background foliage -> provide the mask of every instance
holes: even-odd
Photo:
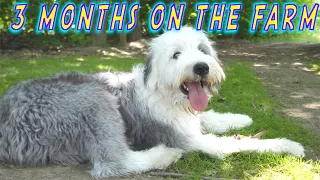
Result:
[[[138,17],[139,21],[135,29],[129,34],[120,33],[108,34],[106,30],[105,33],[96,34],[93,30],[90,34],[82,32],[77,34],[72,30],[65,34],[60,34],[57,30],[53,33],[44,32],[40,35],[36,35],[33,30],[36,26],[40,4],[45,3],[49,5],[55,2],[59,2],[61,8],[68,0],[25,0],[29,5],[26,12],[27,22],[23,32],[18,35],[13,35],[8,32],[9,25],[16,20],[15,17],[15,12],[13,12],[13,5],[17,1],[5,0],[0,0],[0,29],[1,49],[39,48],[45,50],[57,49],[57,48],[77,46],[93,45],[115,45],[126,46],[126,42],[134,41],[155,36],[148,31],[147,22],[150,11],[154,5],[158,1],[154,0],[141,0],[140,3],[141,6]],[[214,33],[210,34],[210,38],[239,38],[253,40],[258,39],[283,38],[289,40],[293,40],[302,35],[298,32],[293,32],[275,33],[271,31],[266,34],[262,34],[259,30],[256,34],[249,34],[248,30],[252,13],[253,5],[256,1],[246,0],[242,0],[243,6],[239,22],[239,29],[238,33],[231,35]],[[187,7],[184,17],[184,24],[195,25],[197,16],[195,8],[197,1],[195,0],[186,1]],[[294,0],[298,5],[307,4],[312,5],[316,0]],[[276,2],[280,4],[280,18],[283,14],[282,5],[287,2],[293,2],[290,0],[280,0]],[[319,27],[317,32],[311,33],[307,31],[301,34],[311,37],[309,39],[313,39],[312,36],[319,34]],[[216,1],[211,0],[202,2],[210,2],[210,4],[224,2],[228,3],[233,1],[228,0],[224,1],[220,0]],[[210,11],[208,11],[205,18],[203,29],[207,29],[207,25]],[[88,4],[92,1],[89,0],[75,0],[74,3],[79,4],[84,2]],[[169,0],[164,1],[168,6],[172,3],[179,3],[179,1]],[[276,1],[270,0],[266,0],[263,2],[268,2],[270,5]],[[129,0],[128,3],[136,2],[138,1]],[[94,2],[105,2],[101,0],[98,0]],[[112,1],[115,2],[122,2],[120,1]]]

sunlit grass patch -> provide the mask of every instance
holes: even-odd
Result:
[[[280,161],[275,164],[277,165],[264,167],[260,169],[257,175],[253,176],[247,176],[253,179],[273,180],[275,179],[279,180],[283,179],[284,180],[288,179],[315,180],[320,179],[320,166],[319,162],[314,162],[310,161],[306,162],[301,159],[301,158],[288,157],[286,158],[280,159]]]
[[[292,179],[315,179],[319,178],[320,168],[319,162],[308,161],[301,158],[283,155],[277,155],[269,153],[262,154],[252,153],[236,153],[223,160],[213,159],[201,153],[189,153],[184,160],[178,161],[170,170],[175,172],[184,173],[190,179],[201,179],[201,177],[233,178],[238,179],[269,179],[275,180],[285,179],[283,180]]]
[[[320,60],[315,60],[310,62],[307,64],[307,66],[311,71],[313,71],[318,75],[320,75]]]

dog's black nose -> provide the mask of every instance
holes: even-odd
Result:
[[[202,77],[208,74],[209,72],[209,68],[208,64],[207,64],[203,62],[198,62],[200,63],[195,64],[193,68],[194,73],[201,76]]]

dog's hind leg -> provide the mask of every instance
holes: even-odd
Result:
[[[132,151],[129,147],[125,133],[125,126],[123,122],[122,117],[117,109],[110,105],[105,104],[94,119],[88,120],[87,127],[86,140],[82,140],[83,142],[87,142],[84,149],[87,149],[89,159],[93,165],[93,168],[90,173],[95,177],[120,176],[144,172],[153,169],[162,169],[167,167],[181,157],[183,151],[182,149],[168,148],[163,145],[159,145],[150,149],[143,151]]]
[[[199,114],[199,116],[201,123],[202,131],[207,131],[220,134],[225,132],[231,129],[239,129],[251,125],[252,121],[252,119],[246,115],[237,114],[225,113],[219,113],[215,112],[212,110],[205,112]]]
[[[188,145],[191,150],[198,150],[215,157],[219,158],[223,158],[235,152],[248,151],[252,151],[260,153],[266,152],[279,153],[287,153],[291,154],[295,156],[304,156],[304,148],[301,144],[284,138],[276,139],[260,139],[244,138],[239,140],[233,137],[217,137],[213,135],[209,134],[207,135],[202,135],[193,137]]]

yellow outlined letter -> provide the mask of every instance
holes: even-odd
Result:
[[[103,26],[106,14],[106,11],[109,10],[110,6],[109,4],[98,4],[98,9],[100,12],[100,16],[98,17],[98,21],[97,30],[102,30],[103,28]]]
[[[238,30],[238,24],[233,24],[232,22],[235,20],[239,20],[240,16],[239,14],[235,14],[234,12],[238,10],[239,12],[242,8],[242,4],[230,4],[229,9],[229,15],[227,25],[226,27],[226,31],[231,31]]]
[[[73,4],[67,4],[62,11],[60,25],[61,25],[61,29],[65,31],[70,29],[71,28],[74,21],[75,15],[75,5]],[[68,10],[70,12],[69,19],[69,23],[68,21],[66,25],[66,22]]]
[[[87,5],[83,4],[80,6],[79,19],[77,29],[77,30],[81,30],[83,25],[83,21],[85,26],[85,30],[89,30],[91,29],[94,13],[95,4],[90,4],[89,7],[89,12],[87,12],[87,8],[85,6]]]
[[[212,31],[214,30],[222,30],[222,27],[224,15],[226,4],[214,4],[213,10],[212,12],[210,24],[210,29],[208,29]],[[216,29],[215,29],[215,25],[217,21],[218,23],[218,25]],[[220,12],[218,15],[219,8],[220,10]],[[220,8],[218,7],[220,6]]]
[[[136,11],[140,8],[140,4],[136,3],[138,4],[133,4],[130,9],[130,21],[127,26],[127,30],[129,31],[133,29],[135,27],[136,23],[137,15]]]
[[[302,12],[300,22],[299,30],[302,31],[305,29],[303,28],[308,28],[310,30],[314,30],[316,22],[317,14],[318,14],[319,4],[315,3],[310,13],[308,13],[308,9],[307,5],[303,5],[302,10]]]
[[[273,4],[273,5],[270,12],[264,27],[264,31],[268,31],[270,28],[270,26],[273,26],[275,31],[277,31],[279,29],[279,25],[278,21],[279,17],[278,18],[279,7],[278,9],[279,5],[277,4]]]
[[[110,31],[114,31],[115,29],[116,22],[120,22],[118,24],[118,26],[117,30],[122,30],[125,18],[126,11],[127,5],[128,4],[123,3],[121,9],[120,15],[118,15],[119,8],[120,4],[114,4],[114,8],[113,13],[111,19],[111,24],[109,28]]]
[[[25,24],[25,11],[27,8],[28,4],[17,4],[15,5],[14,6],[14,10],[17,11],[16,17],[18,20],[18,22],[15,22],[10,25],[10,30],[13,31],[20,31],[23,27]]]
[[[254,7],[254,9],[252,21],[251,31],[255,31],[257,30],[258,22],[259,20],[263,20],[264,18],[264,14],[260,14],[261,9],[262,10],[266,10],[267,6],[267,4],[255,4]]]
[[[149,22],[151,23],[151,29],[152,31],[156,31],[160,29],[162,26],[164,21],[165,9],[165,5],[161,3],[162,4],[158,4],[154,7],[152,12],[151,15]],[[158,13],[159,11],[160,19],[156,25],[156,17]]]
[[[199,11],[197,19],[197,23],[196,28],[197,30],[201,30],[202,28],[204,15],[206,10],[207,11],[209,8],[209,4],[197,4],[197,6],[196,10]]]
[[[289,25],[289,30],[294,30],[294,26],[293,19],[296,17],[297,13],[297,9],[298,9],[297,5],[293,4],[285,4],[284,7],[284,16],[282,26],[282,30],[286,30],[287,29],[287,25]],[[289,17],[289,13],[290,11],[288,10],[292,10],[293,11]]]
[[[182,3],[180,4],[179,5],[179,12],[177,13],[176,5],[174,4],[172,4],[170,8],[169,13],[168,23],[167,30],[171,30],[174,23],[175,29],[180,30],[181,25],[183,20],[183,17],[185,9],[186,4]]]
[[[57,12],[58,6],[58,4],[56,3],[54,3],[49,12],[48,14],[47,9],[47,5],[45,4],[41,6],[41,10],[39,14],[38,26],[37,30],[40,31],[44,30],[44,28],[47,28],[49,30],[54,30],[54,26]]]

